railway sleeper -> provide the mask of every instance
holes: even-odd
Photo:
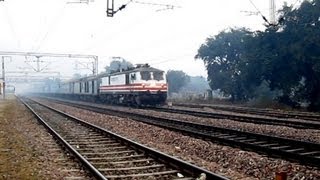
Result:
[[[93,160],[109,160],[124,159],[129,159],[140,158],[146,156],[143,154],[139,154],[135,155],[123,156],[114,157],[110,157],[94,158],[85,158],[90,161]],[[91,164],[96,164],[94,163],[93,163]]]
[[[240,140],[245,140],[249,138],[245,137],[235,137],[237,138],[232,138],[229,140],[235,140],[239,141]]]
[[[113,146],[117,146],[121,145],[120,143],[116,142],[112,143],[113,142],[80,142],[80,143],[75,141],[73,142],[68,143],[71,145],[82,145],[86,146],[90,147],[89,146],[93,147],[100,146],[109,146],[107,147]],[[103,143],[109,143],[111,144],[101,144]]]
[[[97,170],[102,171],[125,171],[140,170],[147,170],[157,168],[163,168],[166,166],[163,164],[153,164],[155,165],[143,166],[137,166],[131,167],[115,168],[100,168]]]
[[[295,149],[290,149],[285,151],[287,152],[291,152],[292,153],[306,150],[303,148],[297,148]]]
[[[255,142],[250,143],[248,144],[255,145],[256,145],[268,143],[267,141],[257,141]]]
[[[271,149],[279,149],[277,150],[289,148],[292,146],[278,146],[274,147],[271,147]]]
[[[216,135],[215,136],[215,137],[219,137],[218,138],[226,136],[230,136],[230,134],[226,134],[220,133]],[[208,132],[210,132],[209,130]]]
[[[220,138],[231,139],[239,136],[235,135],[228,135],[226,136],[217,136]]]
[[[100,134],[93,134],[95,135],[89,134],[84,135],[86,134],[81,135],[83,134],[78,135],[80,134],[75,135],[77,136],[67,135],[66,134],[65,139],[80,138],[87,138],[85,137],[95,138],[106,137]]]
[[[101,142],[99,141],[106,141],[107,140],[111,142],[115,142],[115,141],[105,137],[97,138],[92,137],[88,137],[88,138],[83,137],[81,138],[74,138],[70,140],[77,139],[78,142],[82,142],[89,141],[90,142],[97,141]]]
[[[150,162],[155,160],[151,158],[146,158],[144,159],[135,160],[127,161],[120,161],[110,162],[108,163],[115,164],[124,164],[122,163],[126,164],[128,163],[128,164],[132,163],[141,162]]]
[[[122,167],[130,165],[142,166],[151,165],[149,164],[154,164],[158,163],[153,159],[149,158],[143,158],[141,159],[130,160],[122,161],[116,161],[102,162],[98,162],[94,163],[94,166],[99,167],[103,167],[107,165],[109,166],[112,165],[114,167]]]
[[[261,147],[267,147],[278,146],[281,144],[275,143],[270,143],[266,144],[258,145]]]
[[[238,141],[244,143],[247,142],[256,142],[258,140],[256,139],[247,139],[243,140]]]
[[[81,144],[88,143],[86,144],[91,144],[95,143],[102,144],[108,143],[108,144],[112,143],[116,143],[116,141],[104,140],[99,140],[101,141],[97,140],[92,140],[94,139],[86,140],[83,139],[79,140],[75,140],[77,139],[69,140],[71,139],[67,140],[67,142],[70,142],[70,144],[78,143]]]
[[[78,148],[77,151],[92,151],[96,152],[103,151],[107,151],[116,150],[127,149],[127,147],[125,146],[117,146],[119,147],[115,146],[117,147],[103,148],[94,148],[96,149],[90,148]]]
[[[109,179],[115,178],[113,179],[128,178],[139,178],[148,177],[157,176],[155,177],[159,176],[170,175],[175,175],[175,174],[180,172],[176,170],[175,170],[171,170],[167,171],[158,172],[150,173],[146,173],[136,174],[120,175],[107,175],[106,178],[111,178]]]
[[[320,153],[320,151],[313,151],[309,152],[299,153],[301,155],[315,155]]]
[[[82,153],[82,154],[87,156],[94,155],[99,155],[100,157],[100,155],[104,156],[106,155],[110,155],[123,154],[136,152],[133,150],[127,150],[125,151],[120,151],[106,152],[100,153],[96,152],[90,153]]]

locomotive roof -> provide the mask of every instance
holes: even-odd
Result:
[[[128,73],[137,72],[143,71],[152,72],[164,72],[164,71],[151,67],[138,67],[140,68],[135,68],[133,69],[120,72],[107,73],[107,72],[99,74],[98,77],[103,77],[111,75],[116,75]]]
[[[97,75],[98,76],[93,76],[93,75],[91,76],[83,77],[76,79],[71,79],[63,83],[78,82],[89,80],[93,80],[98,78],[105,77],[111,75],[116,75],[128,73],[137,72],[145,71],[150,72],[163,72],[165,71],[161,70],[151,67],[138,67],[140,68],[135,68],[133,69],[120,72],[109,73],[105,72]]]

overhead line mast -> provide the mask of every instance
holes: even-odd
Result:
[[[35,71],[37,72],[41,72],[40,65],[40,58],[43,57],[59,57],[76,58],[88,58],[93,59],[92,69],[92,73],[95,75],[99,74],[98,73],[98,56],[94,55],[90,55],[74,54],[66,54],[48,53],[44,53],[26,52],[6,52],[0,51],[0,56],[6,55],[11,56],[32,56],[37,58],[36,63],[37,61],[37,67]]]
[[[269,13],[270,19],[270,24],[271,24],[275,25],[276,23],[276,19],[275,15],[276,17],[275,13],[276,15],[276,10],[275,1],[274,0],[270,0],[270,10],[269,11],[270,15]]]

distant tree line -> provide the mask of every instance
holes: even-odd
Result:
[[[167,73],[167,74],[168,90],[169,95],[172,95],[172,93],[178,93],[182,87],[186,85],[190,80],[190,76],[188,76],[185,72],[177,70],[169,70]]]
[[[113,57],[113,60],[111,61],[109,67],[108,64],[105,68],[105,72],[110,73],[111,73],[127,70],[134,67],[132,63],[120,57]]]
[[[302,2],[301,6],[296,9],[285,4],[281,10],[278,24],[269,26],[263,31],[251,31],[245,28],[238,28],[228,29],[221,32],[216,36],[207,38],[205,43],[201,45],[195,58],[203,60],[207,69],[210,86],[213,90],[220,89],[225,95],[230,96],[232,101],[247,101],[260,95],[257,90],[263,88],[268,89],[277,101],[291,106],[296,107],[303,103],[307,104],[310,110],[320,110],[320,0],[311,0]]]

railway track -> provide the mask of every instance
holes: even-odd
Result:
[[[228,111],[240,113],[250,114],[266,116],[274,117],[279,118],[289,118],[305,120],[320,122],[320,114],[313,113],[307,112],[287,111],[281,111],[273,109],[268,109],[254,108],[238,106],[217,105],[213,105],[209,104],[208,105],[204,104],[199,104],[179,103],[174,103],[174,106],[178,106],[194,108],[209,108],[217,110]]]
[[[204,176],[208,179],[228,179],[183,161],[137,143],[94,125],[81,120],[48,106],[35,101],[27,99],[21,100],[33,113],[36,117],[53,135],[61,143],[98,179],[181,179],[185,180],[190,179],[195,179],[200,176]]]
[[[229,114],[217,112],[215,113],[211,112],[195,111],[170,108],[156,107],[146,107],[146,109],[154,110],[159,111],[173,113],[192,115],[192,116],[208,118],[221,119],[228,119],[236,121],[260,124],[276,125],[285,126],[302,129],[320,129],[320,121],[316,122],[302,121],[294,120],[290,120],[281,118],[261,117],[252,116],[244,115],[239,115]]]
[[[172,119],[163,118],[123,111],[105,108],[100,105],[94,105],[96,104],[89,105],[88,103],[82,104],[68,101],[54,100],[50,100],[52,101],[63,104],[103,114],[111,115],[128,118],[129,117],[134,120],[165,128],[206,140],[217,142],[231,146],[253,151],[271,156],[285,159],[317,167],[320,167],[320,144],[295,140],[259,134],[240,131],[224,128],[222,128],[195,123]]]

